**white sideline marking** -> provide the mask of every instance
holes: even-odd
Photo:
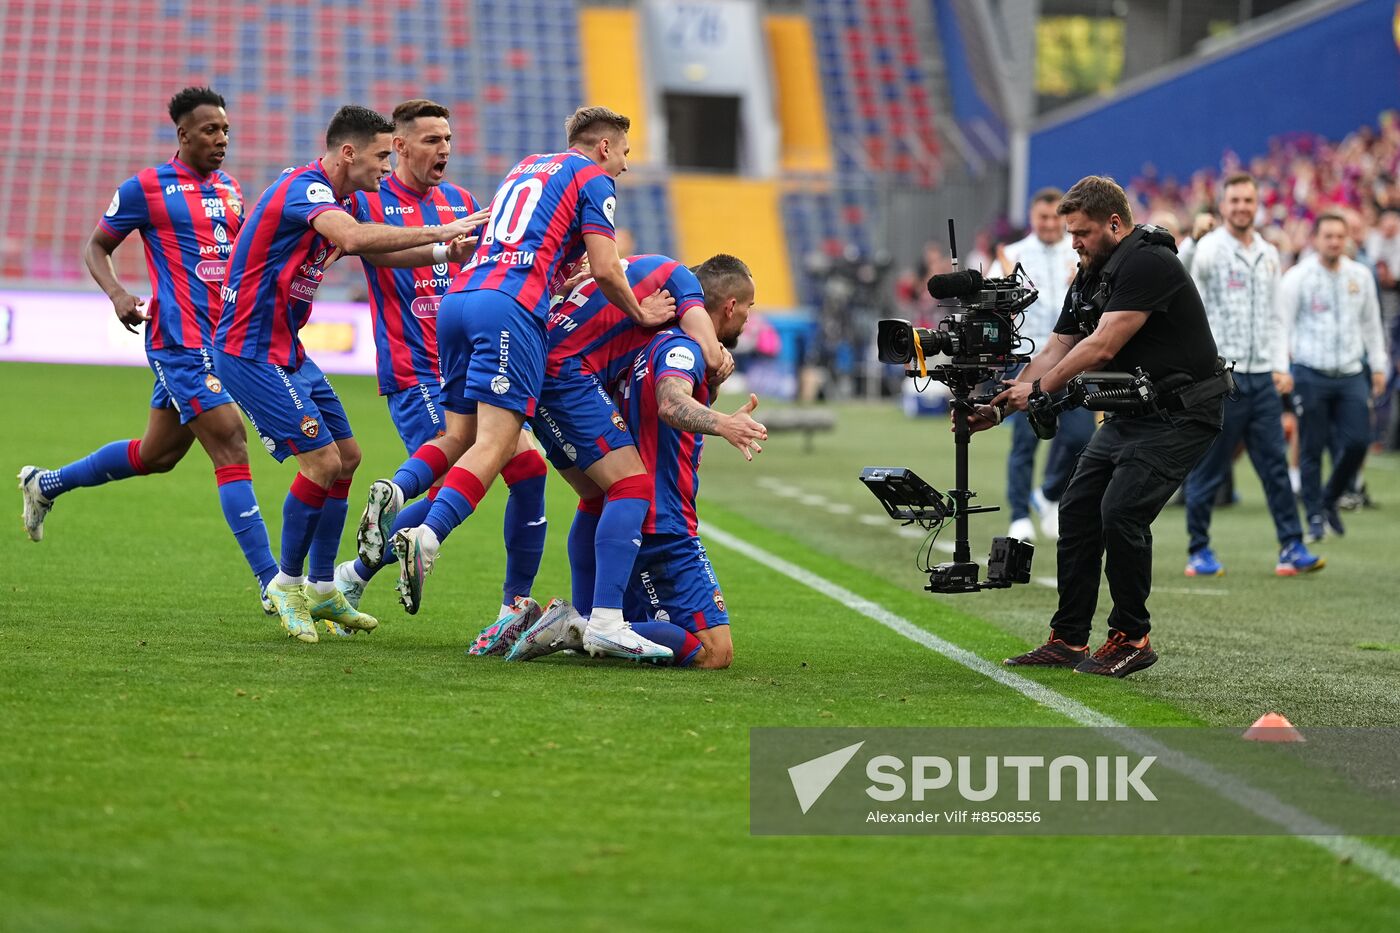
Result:
[[[1156,755],[1161,763],[1239,806],[1338,857],[1348,859],[1385,882],[1400,890],[1400,859],[1361,840],[1340,834],[1336,829],[1233,776],[1221,772],[1206,763],[1171,748],[1078,701],[983,658],[916,625],[893,612],[806,569],[755,546],[707,522],[700,529],[702,536],[824,595],[916,643],[1017,692],[1083,726],[1115,730],[1106,736],[1136,753]]]

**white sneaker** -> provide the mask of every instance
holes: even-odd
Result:
[[[424,577],[431,571],[438,552],[438,542],[432,530],[424,526],[399,530],[391,539],[393,551],[399,563],[399,576],[396,586],[401,603],[409,614],[416,614],[421,606],[422,591]]]
[[[628,623],[618,628],[606,631],[598,631],[590,628],[584,631],[582,648],[592,657],[609,656],[635,660],[672,658],[672,651],[668,648],[657,644],[637,634]]]
[[[1034,540],[1035,536],[1035,528],[1032,519],[1028,518],[1017,519],[1012,522],[1007,536],[1025,542],[1029,542]]]
[[[383,562],[395,519],[403,504],[403,491],[390,480],[378,479],[371,484],[368,494],[367,501],[357,532],[357,549],[359,558],[369,567],[378,567]]]
[[[1031,506],[1036,513],[1040,531],[1049,539],[1053,540],[1058,538],[1058,501],[1049,501],[1040,488],[1038,488],[1033,491],[1031,498]]]
[[[587,623],[568,601],[556,598],[551,601],[535,623],[519,635],[504,658],[508,661],[526,661],[564,650],[581,650],[584,646],[584,630]]]
[[[36,543],[43,539],[43,522],[53,503],[41,493],[39,486],[39,476],[45,470],[32,465],[25,465],[18,474],[19,486],[23,496],[22,521],[28,537]]]
[[[353,571],[354,561],[346,561],[336,566],[334,574],[334,582],[337,589],[344,595],[351,606],[358,610],[367,583],[360,581]]]

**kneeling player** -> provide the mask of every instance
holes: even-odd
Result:
[[[669,648],[677,666],[724,668],[733,660],[727,612],[720,588],[699,539],[695,503],[699,485],[697,473],[705,434],[723,437],[751,460],[767,430],[750,416],[758,402],[754,395],[732,415],[717,414],[709,406],[715,386],[708,382],[699,344],[677,329],[660,332],[636,358],[622,393],[629,422],[636,427],[639,455],[655,482],[655,500],[643,524],[642,544],[626,603],[627,618],[648,619],[631,627],[644,638]],[[754,283],[747,267],[732,256],[719,255],[694,269],[703,289],[706,309],[723,344],[733,345],[744,328],[754,301]],[[508,658],[522,661],[582,644],[580,615],[565,603],[547,614],[517,641]],[[589,503],[584,498],[570,540],[571,569],[575,577],[575,600],[587,598],[588,589],[579,590],[577,580],[590,577],[589,548],[575,546],[575,541],[589,538]]]

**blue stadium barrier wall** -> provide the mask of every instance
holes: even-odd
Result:
[[[1311,132],[1336,140],[1364,125],[1374,124],[1380,112],[1400,107],[1400,13],[1394,0],[1362,0],[1178,73],[1148,87],[1136,89],[1097,108],[1045,124],[1030,136],[1028,191],[1051,185],[1065,187],[1087,174],[1110,174],[1125,184],[1151,163],[1161,177],[1185,178],[1198,169],[1219,165],[1223,151],[1231,150],[1245,160],[1267,152],[1270,138],[1293,132]]]

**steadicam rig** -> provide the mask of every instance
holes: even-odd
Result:
[[[1010,276],[992,279],[975,270],[957,271],[955,229],[949,220],[949,239],[955,272],[932,276],[926,285],[932,298],[956,301],[938,328],[916,328],[906,320],[880,320],[876,341],[881,362],[905,365],[907,376],[938,381],[949,386],[955,445],[955,487],[942,494],[905,467],[868,467],[859,478],[879,500],[892,519],[929,529],[929,536],[921,550],[919,569],[929,574],[928,591],[940,593],[963,593],[1029,582],[1033,546],[1012,538],[994,538],[988,561],[988,580],[979,583],[979,565],[972,560],[968,536],[969,515],[999,510],[994,506],[971,506],[976,493],[968,488],[969,415],[990,400],[972,397],[979,385],[1002,378],[1030,359],[1019,333],[1020,320],[1039,295],[1018,264]],[[955,533],[953,561],[932,565],[930,557],[936,536],[948,518],[953,518]]]

